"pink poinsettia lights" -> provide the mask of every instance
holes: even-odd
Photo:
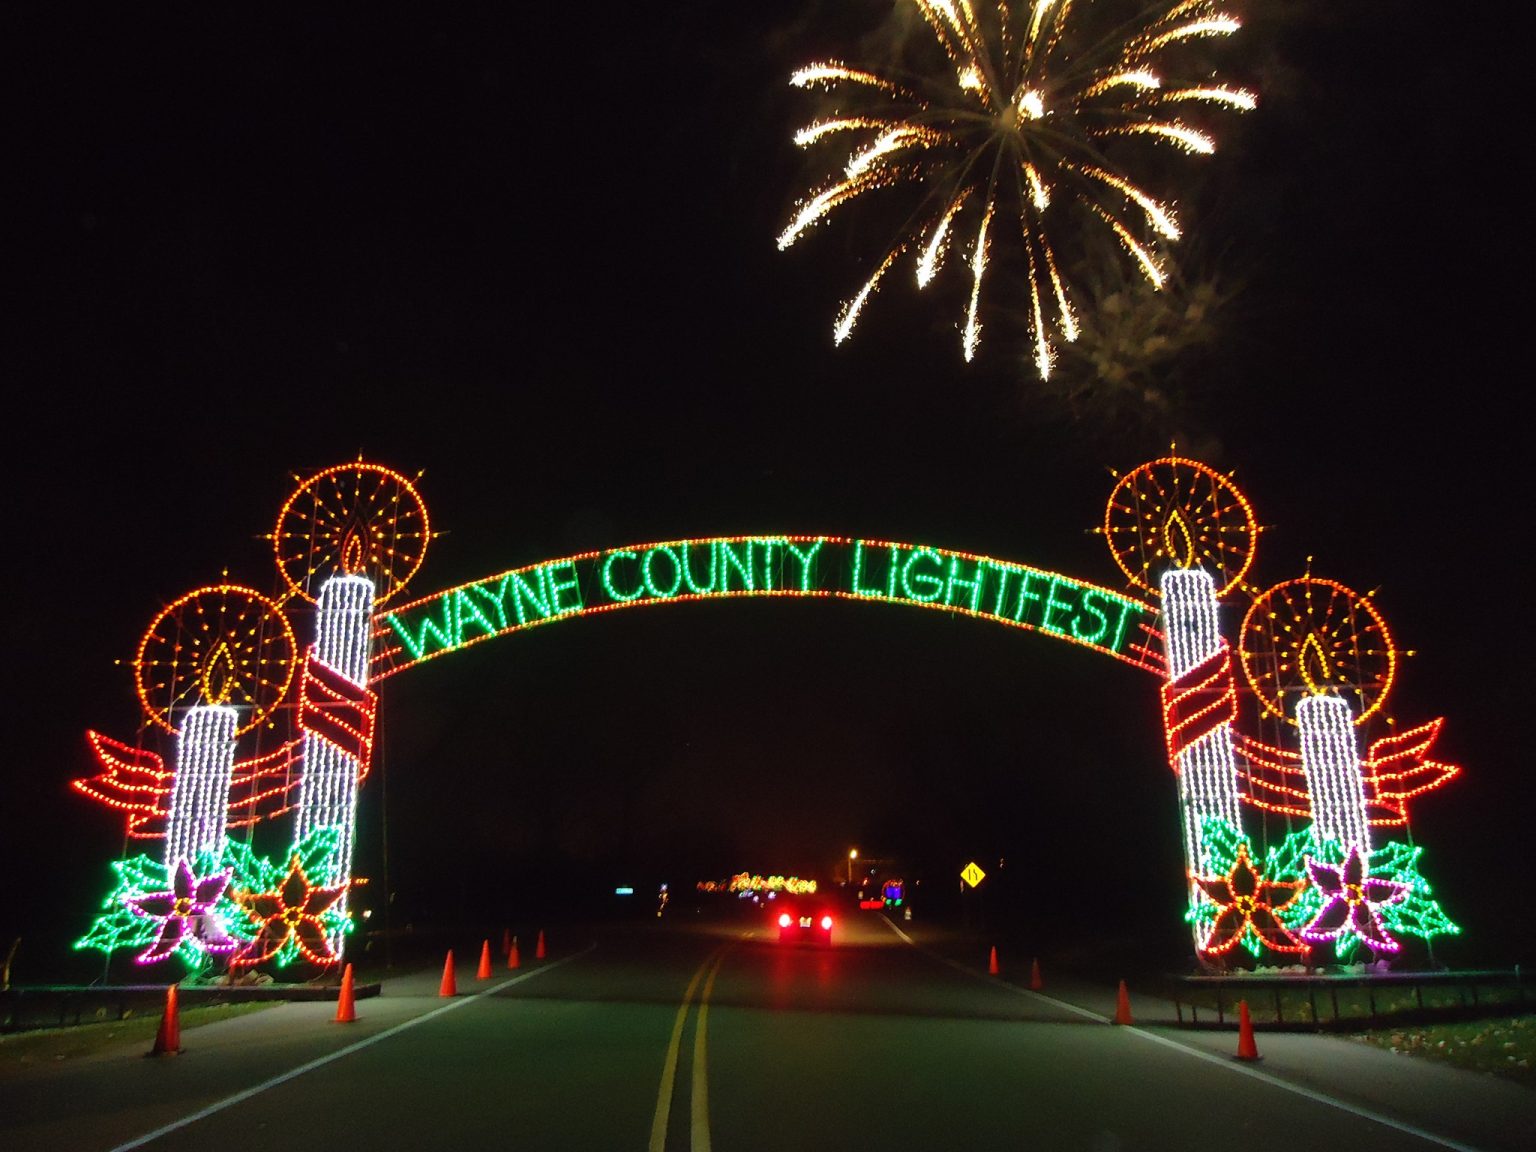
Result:
[[[1307,863],[1311,881],[1327,899],[1318,913],[1301,931],[1302,937],[1317,942],[1334,940],[1347,931],[1352,931],[1374,951],[1396,953],[1402,946],[1387,932],[1378,909],[1403,899],[1409,890],[1406,884],[1367,876],[1364,858],[1358,846],[1352,846],[1348,856],[1341,865],[1328,865],[1309,859]]]
[[[220,952],[232,950],[238,942],[226,934],[213,907],[230,882],[231,872],[227,870],[204,877],[196,877],[185,860],[177,862],[170,890],[143,894],[126,898],[124,902],[135,915],[162,920],[161,931],[154,945],[135,959],[142,965],[157,962],[172,954],[188,937],[205,951]]]

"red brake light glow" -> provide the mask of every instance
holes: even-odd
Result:
[[[778,922],[779,926],[786,928],[790,926],[792,922],[792,917],[787,913],[779,915]]]
[[[829,915],[825,915],[821,918],[820,925],[825,930],[830,930],[833,924],[833,918]]]

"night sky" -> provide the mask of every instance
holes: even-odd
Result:
[[[266,534],[298,474],[363,456],[416,474],[438,530],[414,594],[590,548],[691,536],[756,532],[862,535],[986,553],[1122,588],[1096,527],[1114,475],[1177,446],[1236,477],[1266,526],[1251,580],[1262,587],[1312,571],[1377,596],[1407,659],[1387,710],[1403,725],[1448,717],[1439,751],[1465,774],[1412,809],[1425,872],[1466,936],[1443,949],[1451,963],[1507,965],[1536,958],[1526,837],[1535,799],[1526,753],[1521,595],[1532,579],[1523,424],[1512,407],[1528,377],[1513,285],[1521,246],[1490,30],[1413,10],[1294,2],[1219,47],[1222,75],[1259,92],[1260,109],[1222,123],[1218,154],[1169,169],[1190,238],[1177,249],[1184,293],[1203,285],[1219,302],[1198,340],[1112,384],[1041,386],[1025,360],[1017,270],[999,269],[980,358],[961,362],[957,280],[920,296],[893,277],[846,345],[832,346],[832,320],[900,219],[859,209],[780,254],[773,239],[820,168],[789,142],[817,102],[785,81],[800,63],[885,51],[893,3],[713,3],[599,15],[600,6],[493,6],[489,15],[110,13],[13,31],[25,60],[12,72],[3,338],[11,483],[7,647],[13,726],[0,819],[0,947],[24,937],[16,979],[43,979],[108,887],[122,822],[68,789],[90,771],[85,729],[132,741],[140,718],[127,659],[163,604],[218,578],[276,588]],[[1010,900],[1056,932],[1179,931],[1183,864],[1152,679],[1097,655],[963,617],[844,602],[727,602],[575,620],[483,645],[385,684],[382,759],[363,801],[360,869],[378,878],[384,841],[401,916],[450,920],[627,879],[683,883],[737,869],[823,873],[854,844],[947,887],[965,860],[1006,861]]]

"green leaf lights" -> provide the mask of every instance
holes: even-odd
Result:
[[[118,881],[88,933],[74,947],[105,952],[142,949],[138,959],[146,964],[175,955],[190,972],[209,966],[213,955],[238,949],[233,962],[249,965],[269,960],[279,968],[301,957],[323,965],[327,949],[309,947],[314,927],[327,938],[350,931],[350,920],[329,901],[309,900],[310,892],[296,893],[293,876],[323,875],[332,868],[340,837],[338,828],[323,828],[308,835],[280,862],[259,855],[246,844],[230,840],[217,858],[207,853],[171,868],[142,854],[110,864]],[[300,910],[292,931],[280,934],[271,924],[261,897],[284,893],[285,883]],[[318,906],[305,912],[306,901]],[[301,936],[298,920],[305,920]],[[279,915],[289,909],[285,901]]]
[[[1293,938],[1331,947],[1335,960],[1348,963],[1363,944],[1375,952],[1396,952],[1399,939],[1410,936],[1426,940],[1461,931],[1444,913],[1418,867],[1423,848],[1389,840],[1366,854],[1335,839],[1318,840],[1311,828],[1290,834],[1265,852],[1262,863],[1247,866],[1256,879],[1252,884],[1243,876],[1244,864],[1254,855],[1246,835],[1225,820],[1207,820],[1203,828],[1203,841],[1212,865],[1209,876],[1195,878],[1207,897],[1192,904],[1185,918],[1196,927],[1202,951],[1213,955],[1228,951],[1235,937],[1256,958],[1265,950],[1291,952],[1295,948],[1276,946]],[[1268,902],[1281,933],[1221,924],[1224,913],[1230,922],[1228,889],[1212,893],[1209,883],[1231,877],[1235,872],[1250,895],[1261,885],[1292,891],[1285,903]]]

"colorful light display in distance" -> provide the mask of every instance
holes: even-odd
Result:
[[[734,875],[727,880],[706,880],[697,882],[695,890],[707,893],[751,894],[756,893],[784,893],[792,895],[809,895],[817,892],[818,884],[816,880],[776,874],[768,876],[743,872]]]

